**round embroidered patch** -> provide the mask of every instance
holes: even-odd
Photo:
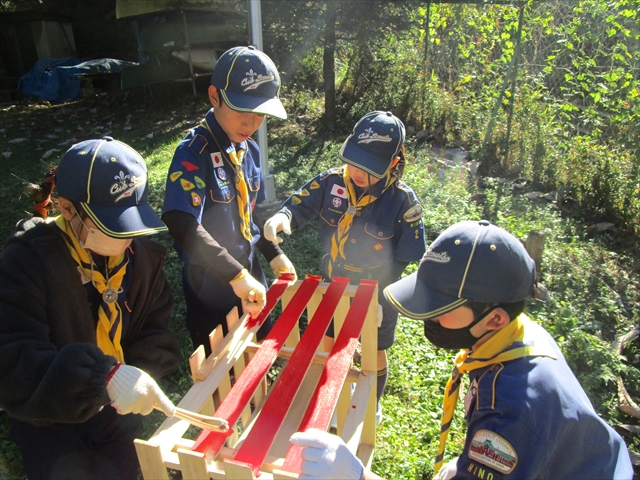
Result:
[[[491,431],[482,429],[475,433],[470,445],[468,454],[469,458],[494,469],[506,475],[512,472],[518,463],[518,457],[517,453],[510,443],[501,436]]]

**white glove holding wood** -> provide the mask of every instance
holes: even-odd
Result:
[[[235,294],[242,300],[243,310],[251,315],[252,318],[256,318],[260,314],[266,303],[266,290],[262,283],[257,280],[244,268],[237,277],[231,280],[230,284]]]
[[[297,280],[297,276],[294,265],[292,263],[285,254],[281,254],[274,258],[270,261],[270,265],[275,276],[278,277],[284,273],[291,273],[294,277],[291,283],[295,283]]]
[[[172,417],[175,413],[176,408],[160,388],[153,378],[145,372],[135,367],[118,364],[113,368],[116,369],[107,384],[107,391],[111,400],[111,404],[121,415],[132,413],[147,415],[156,407],[164,412],[167,416]]]
[[[305,432],[297,432],[292,435],[290,441],[295,445],[305,447],[302,453],[303,462],[301,467],[302,473],[298,478],[307,480],[314,479],[322,480],[329,479],[349,479],[362,480],[364,473],[364,467],[360,460],[351,452],[341,438],[318,429],[310,429]]]
[[[282,212],[278,212],[266,221],[263,229],[264,237],[276,245],[284,240],[278,236],[277,233],[281,231],[288,235],[291,235],[291,228],[289,216]]]

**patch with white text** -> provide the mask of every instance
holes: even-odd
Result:
[[[518,457],[517,453],[510,443],[501,436],[491,431],[482,429],[475,433],[470,445],[468,454],[469,458],[494,469],[506,475],[512,472],[515,468],[518,462]]]

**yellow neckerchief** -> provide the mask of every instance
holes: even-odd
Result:
[[[238,193],[238,207],[241,224],[241,231],[245,239],[251,242],[253,238],[251,231],[251,225],[250,206],[248,189],[242,166],[245,151],[239,148],[234,151],[228,152],[228,155],[231,162],[235,167],[235,177],[236,189]]]
[[[555,353],[552,346],[542,339],[535,337],[531,329],[532,323],[526,314],[522,313],[475,350],[466,349],[460,351],[455,360],[455,365],[451,377],[448,381],[445,389],[443,413],[441,423],[440,441],[434,468],[435,474],[439,471],[443,463],[445,445],[455,410],[462,375],[471,371],[491,365],[529,356],[545,356],[556,359]]]
[[[229,160],[235,168],[235,183],[238,196],[238,207],[241,226],[241,232],[245,239],[250,242],[254,239],[251,230],[251,217],[249,196],[248,189],[242,166],[245,150],[240,147],[234,151],[228,153]],[[201,125],[208,131],[216,143],[219,149],[221,154],[224,154],[223,150],[208,124],[206,118],[201,121]]]
[[[123,350],[121,345],[122,327],[122,311],[118,302],[108,303],[101,301],[98,311],[98,320],[96,328],[96,339],[98,347],[107,355],[113,356],[121,363],[125,363]],[[101,295],[108,287],[105,277],[101,272],[91,268],[92,263],[88,252],[81,246],[72,229],[69,222],[61,215],[54,219],[59,228],[66,234],[64,237],[71,255],[86,277],[91,279],[94,286]],[[109,281],[111,288],[118,291],[122,285],[122,281],[127,269],[128,260],[124,254],[108,257]]]
[[[372,189],[368,189],[360,199],[357,199],[355,185],[351,181],[346,165],[343,169],[343,181],[347,190],[347,202],[348,208],[341,218],[331,240],[331,250],[330,254],[331,260],[328,266],[328,271],[329,277],[332,277],[333,268],[339,254],[341,258],[346,259],[344,252],[344,247],[348,239],[354,216],[364,207],[374,202],[379,198],[369,193]],[[381,196],[393,183],[396,179],[388,170],[384,179],[384,186],[379,195]]]

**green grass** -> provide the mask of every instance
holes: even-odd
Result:
[[[589,228],[586,221],[571,216],[552,203],[535,203],[513,191],[509,182],[491,181],[481,190],[465,169],[445,168],[430,158],[426,149],[409,145],[409,161],[404,178],[423,202],[425,228],[428,244],[448,225],[461,220],[487,218],[522,239],[533,229],[545,231],[546,241],[540,278],[550,291],[549,303],[529,303],[530,316],[548,329],[557,340],[600,415],[611,424],[639,424],[640,422],[616,410],[616,377],[621,374],[632,398],[640,398],[640,344],[637,340],[619,356],[608,348],[615,335],[625,333],[640,323],[640,244],[638,238]],[[0,157],[4,177],[0,185],[0,236],[6,239],[19,219],[28,216],[33,204],[21,193],[27,181],[36,183],[71,143],[70,137],[78,141],[107,133],[141,151],[149,163],[152,204],[159,209],[163,199],[165,176],[176,144],[188,129],[200,120],[207,107],[204,97],[113,97],[99,96],[59,106],[21,104],[2,108],[0,123],[1,152],[11,151],[11,157]],[[453,353],[435,350],[423,337],[421,324],[400,317],[396,344],[389,350],[389,382],[383,403],[384,421],[379,427],[373,471],[387,478],[432,478],[434,456],[437,446],[443,389],[452,366]],[[297,125],[295,112],[290,112],[290,120],[269,123],[270,161],[280,199],[326,168],[339,165],[337,152],[344,138],[322,134],[314,112],[311,125]],[[185,310],[180,281],[181,263],[172,249],[164,268],[177,301],[170,327],[182,344],[180,370],[160,382],[172,400],[178,401],[191,385],[188,362],[192,348],[183,324]],[[319,274],[322,253],[314,221],[287,238],[281,246],[296,266],[299,274]],[[23,478],[19,452],[7,438],[7,414],[0,412],[0,478]],[[461,451],[465,433],[462,406],[460,402],[447,447],[447,459]],[[156,411],[145,419],[145,439],[149,436],[164,418]],[[624,438],[635,451],[640,451],[640,439],[628,435]],[[155,239],[170,248],[170,237],[160,234]],[[470,196],[481,192],[485,201],[478,205]],[[43,160],[43,154],[53,148],[60,150]],[[28,138],[24,143],[8,143],[14,138]]]

